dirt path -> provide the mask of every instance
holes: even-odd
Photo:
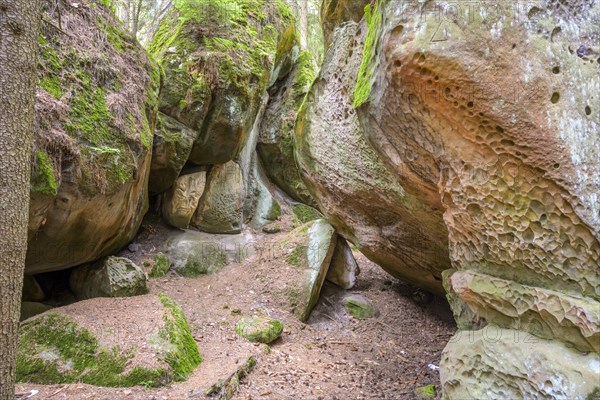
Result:
[[[415,300],[415,289],[393,278],[357,252],[357,260],[362,270],[355,288],[346,292],[326,283],[320,301],[307,324],[300,323],[288,310],[288,291],[295,273],[294,268],[280,260],[256,255],[236,264],[229,265],[216,274],[194,278],[184,278],[171,274],[163,278],[150,280],[151,293],[165,292],[175,299],[183,308],[204,360],[187,381],[159,389],[131,388],[101,388],[83,384],[49,385],[21,384],[16,388],[20,393],[33,389],[40,391],[32,399],[70,400],[75,399],[167,399],[205,398],[203,392],[208,386],[232,372],[252,354],[257,360],[257,365],[249,377],[243,380],[235,399],[328,399],[414,399],[414,388],[434,383],[439,394],[439,373],[429,368],[429,364],[438,365],[441,351],[456,328],[448,305],[441,299]],[[269,315],[279,319],[286,325],[282,337],[270,346],[252,344],[236,335],[233,328],[241,315]],[[380,312],[379,317],[361,321],[348,316],[340,301],[347,293],[361,293],[369,299]],[[124,309],[118,318],[136,318]],[[279,236],[264,236],[270,240]]]

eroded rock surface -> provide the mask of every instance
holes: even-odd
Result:
[[[594,397],[590,395],[599,391],[600,360],[596,354],[585,355],[569,348],[559,341],[542,339],[522,331],[505,329],[491,325],[481,330],[475,331],[463,331],[454,336],[442,354],[440,373],[445,399],[543,399],[586,400]]]
[[[600,212],[599,115],[596,105],[600,84],[594,26],[600,21],[599,5],[585,2],[554,2],[533,6],[500,1],[494,6],[459,6],[452,18],[444,18],[445,6],[437,2],[416,3],[391,0],[370,2],[360,23],[346,22],[333,29],[331,44],[321,71],[308,96],[296,124],[296,152],[303,176],[311,193],[340,235],[357,244],[363,253],[396,276],[432,291],[442,290],[442,271],[453,268],[444,274],[452,306],[463,329],[479,326],[488,322],[552,340],[558,347],[565,343],[591,353],[592,364],[598,360],[600,326],[597,319],[600,296]],[[588,394],[569,387],[562,388],[551,377],[549,390],[542,377],[509,371],[529,365],[526,344],[516,343],[506,372],[478,373],[481,349],[451,342],[445,351],[457,353],[455,363],[447,366],[443,382],[447,399],[512,397],[583,398]],[[542,375],[552,377],[590,369],[583,358],[564,359],[548,350],[539,360],[547,360]],[[483,388],[497,383],[496,389],[468,394],[468,384]],[[455,378],[454,390],[445,383]]]
[[[179,176],[171,188],[166,192],[162,198],[162,216],[167,223],[175,227],[183,229],[187,229],[198,206],[199,201],[204,191],[206,182],[206,171],[199,171]]]

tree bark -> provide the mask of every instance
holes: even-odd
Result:
[[[20,305],[27,241],[31,146],[33,130],[38,41],[41,18],[40,11],[40,0],[0,0],[0,400],[14,400],[15,363],[20,311]]]
[[[142,7],[142,0],[137,0],[137,1],[134,5],[133,23],[131,32],[134,37],[137,37],[137,34],[139,29],[139,25],[140,15]]]

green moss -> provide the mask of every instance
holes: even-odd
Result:
[[[57,76],[48,76],[41,79],[39,83],[41,87],[58,100],[62,97],[63,93],[60,80]]]
[[[237,334],[252,342],[264,343],[267,344],[272,342],[280,336],[283,330],[283,325],[280,321],[273,319],[254,317],[244,317],[235,325],[235,330]]]
[[[158,253],[154,255],[152,268],[148,276],[155,278],[164,276],[168,271],[171,265],[170,261],[167,256],[163,253]]]
[[[277,201],[273,197],[271,207],[267,216],[267,220],[273,221],[277,219],[281,216],[282,212],[281,207]]]
[[[136,367],[125,373],[128,361],[132,358],[132,354],[123,353],[117,346],[110,349],[100,347],[97,338],[89,331],[80,327],[77,323],[68,317],[57,313],[50,313],[23,323],[19,331],[19,343],[17,351],[17,381],[44,384],[55,384],[79,382],[101,386],[120,387],[128,387],[142,384],[156,386],[166,383],[169,379],[169,372],[163,369],[148,369]]]
[[[124,54],[129,48],[133,48],[132,44],[134,39],[130,36],[123,30],[116,28],[112,23],[108,22],[102,17],[98,16],[96,20],[96,24],[99,29],[104,32],[108,41],[119,53]]]
[[[426,399],[427,398],[431,398],[431,399],[435,398],[435,385],[431,384],[430,385],[419,387],[415,390],[415,394],[420,398]]]
[[[158,59],[166,69],[180,69],[191,78],[188,82],[198,80],[209,83],[211,87],[226,87],[232,84],[242,93],[248,92],[250,88],[258,83],[260,91],[265,88],[273,59],[276,53],[277,43],[281,26],[293,25],[293,17],[287,6],[281,1],[272,2],[265,0],[176,0],[174,9],[161,23],[157,33],[148,50]],[[198,49],[210,50],[210,56],[199,54]],[[187,90],[179,90],[179,101]],[[198,29],[210,34],[197,35]],[[175,48],[175,53],[166,50]],[[179,78],[183,83],[187,80]]]
[[[293,212],[295,216],[299,219],[301,223],[305,223],[314,220],[318,219],[323,218],[323,215],[317,210],[307,205],[303,204],[298,204],[293,207]]]
[[[189,375],[202,361],[199,351],[181,307],[173,300],[162,292],[158,297],[166,309],[171,313],[164,317],[165,327],[159,332],[159,336],[175,346],[164,355],[165,360],[171,367],[175,375],[175,379],[180,381],[186,379]]]
[[[226,255],[221,251],[213,251],[209,250],[204,254],[195,254],[189,255],[183,268],[177,269],[177,272],[181,275],[191,277],[214,272],[226,265],[227,261]]]
[[[111,121],[111,116],[107,108],[105,93],[101,88],[90,86],[89,81],[85,81],[85,73],[81,73],[84,81],[84,85],[88,87],[81,90],[71,99],[70,121],[64,126],[71,135],[78,134],[87,139],[92,145],[101,145],[102,143],[111,139],[109,131],[109,121]]]
[[[31,172],[31,188],[33,192],[54,196],[58,193],[58,189],[56,181],[52,164],[46,152],[44,151],[38,151],[36,154],[36,162]]]
[[[300,244],[298,244],[286,258],[287,263],[294,266],[298,268],[308,265],[307,254],[307,246]]]
[[[367,101],[370,94],[373,75],[376,67],[375,62],[375,57],[382,25],[382,13],[380,9],[380,2],[383,0],[376,0],[372,11],[370,5],[365,6],[365,17],[368,29],[363,50],[363,55],[357,78],[354,94],[354,100],[353,107],[357,108]]]
[[[297,64],[298,69],[295,78],[293,86],[294,90],[298,93],[306,93],[316,77],[316,64],[312,55],[309,50],[305,50],[300,53]]]
[[[359,295],[350,295],[343,299],[343,303],[348,313],[354,317],[358,319],[367,319],[376,316],[377,312],[376,311],[368,300]]]
[[[586,400],[600,400],[600,387],[596,387],[586,398]]]

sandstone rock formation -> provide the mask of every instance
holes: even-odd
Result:
[[[208,174],[205,189],[198,203],[198,206],[191,222],[193,226],[203,231],[211,233],[237,233],[241,232],[243,222],[244,186],[241,170],[238,164],[231,160],[230,162],[212,167]]]
[[[57,25],[59,20],[72,31],[69,35],[62,34],[50,24],[44,24],[40,42],[39,84],[36,99],[36,115],[31,188],[29,238],[26,270],[28,274],[62,269],[92,261],[114,252],[131,240],[137,231],[147,207],[147,182],[160,75],[138,43],[120,28],[116,19],[106,7],[83,0],[75,8],[61,0],[55,6],[44,9],[45,19]]]
[[[180,186],[187,182],[177,182],[163,200],[168,200],[163,207],[166,221],[173,226],[184,228],[188,226],[211,233],[239,233],[244,223],[252,222],[253,226],[260,227],[269,221],[269,214],[278,207],[271,195],[263,176],[256,153],[260,122],[268,98],[266,91],[267,87],[287,74],[295,60],[293,41],[295,35],[294,18],[283,1],[242,2],[232,10],[220,10],[224,5],[217,1],[205,1],[199,7],[178,3],[163,20],[149,48],[166,72],[160,99],[159,108],[172,128],[170,144],[158,137],[154,169],[159,182],[150,187],[156,193],[171,186],[185,163],[205,166],[209,170],[205,189],[199,201]],[[174,207],[181,207],[185,202],[185,217],[173,219]],[[198,207],[191,221],[187,220],[188,208],[193,207],[195,202]],[[187,141],[194,136],[189,150]]]
[[[453,337],[443,353],[440,372],[445,399],[527,399],[531,398],[587,400],[593,398],[600,392],[598,378],[600,374],[600,363],[596,354],[583,354],[574,350],[555,340],[545,340],[518,330],[502,329],[492,325],[481,330],[475,331],[462,331]]]
[[[287,244],[293,246],[286,258],[286,262],[304,271],[303,278],[295,292],[293,311],[300,321],[307,321],[313,309],[318,301],[320,293],[328,271],[335,247],[337,236],[332,226],[323,219],[318,219],[309,222],[297,228],[288,235]]]
[[[345,238],[358,245],[361,252],[397,277],[435,291],[442,292],[441,271],[451,266],[447,252],[447,230],[442,219],[442,209],[436,188],[418,185],[415,190],[403,187],[399,178],[370,144],[353,107],[351,95],[354,89],[361,60],[364,31],[358,34],[358,25],[350,22],[341,26],[335,33],[335,41],[326,55],[320,74],[315,81],[296,122],[296,154],[305,180],[313,196],[338,232]]]
[[[69,286],[73,293],[80,298],[84,299],[88,299],[96,297],[127,297],[140,295],[148,293],[147,278],[143,270],[127,258],[111,256],[104,260],[99,261],[93,264],[81,266],[76,268],[71,272],[69,280]]]
[[[154,194],[163,192],[172,186],[187,161],[193,145],[198,133],[171,117],[159,112],[154,137],[152,152],[152,157],[149,181],[149,191]]]
[[[162,198],[162,214],[163,218],[168,224],[178,228],[187,229],[198,206],[198,203],[204,191],[206,182],[206,171],[199,171],[180,176]]]
[[[344,289],[351,289],[354,285],[356,281],[356,276],[360,271],[351,249],[344,238],[338,238],[331,262],[326,278],[329,281]]]
[[[593,387],[561,391],[556,374],[588,370],[599,361],[600,239],[600,178],[597,94],[600,83],[597,67],[598,48],[593,39],[600,14],[597,4],[576,2],[550,2],[544,6],[516,7],[511,2],[451,9],[436,2],[416,3],[391,0],[371,2],[361,23],[347,22],[336,27],[324,65],[304,104],[296,124],[296,153],[306,184],[320,207],[340,234],[358,245],[363,253],[396,276],[430,290],[442,291],[442,271],[454,268],[444,274],[451,303],[463,330],[489,323],[550,340],[559,348],[564,342],[582,351],[593,352],[585,359],[574,356],[562,361],[559,352],[542,351],[531,357],[544,366],[537,375],[512,373],[528,363],[526,344],[516,343],[509,364],[488,375],[478,372],[488,362],[480,358],[481,347],[449,342],[442,365],[445,394],[447,399],[548,396],[584,398]],[[485,352],[502,355],[508,343],[485,342]],[[494,389],[469,392],[469,386]]]
[[[309,194],[297,168],[293,148],[294,125],[297,112],[315,75],[315,66],[311,54],[306,50],[300,52],[297,36],[293,35],[287,39],[292,47],[288,53],[297,56],[290,60],[290,71],[274,84],[269,90],[269,102],[260,123],[260,135],[256,148],[270,180],[294,199],[314,206],[314,202]]]

